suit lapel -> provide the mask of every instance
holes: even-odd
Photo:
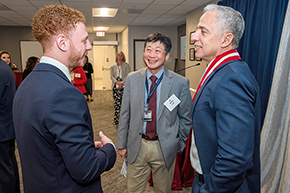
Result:
[[[138,71],[138,76],[136,82],[137,90],[136,97],[137,99],[137,96],[140,96],[139,99],[141,110],[141,112],[144,112],[144,105],[145,91],[145,87],[146,73],[146,69],[148,68],[144,68]],[[142,121],[143,119],[143,113],[142,115]]]
[[[201,94],[206,86],[216,73],[225,66],[228,64],[226,63],[224,64],[223,64],[213,71],[210,75],[206,80],[199,90],[195,97],[194,101],[193,102],[192,109],[192,113],[193,113],[197,102],[199,99]]]
[[[172,84],[172,75],[165,66],[164,68],[164,73],[162,83],[160,96],[159,105],[158,113],[158,117],[157,121],[161,117],[163,109],[164,109],[164,107],[163,103],[167,100],[169,96],[168,97]]]

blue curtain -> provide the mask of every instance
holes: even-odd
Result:
[[[243,36],[237,49],[241,56],[242,60],[246,61],[256,78],[261,89],[262,120],[263,120],[267,109],[268,100],[270,92],[275,65],[276,60],[279,47],[280,39],[283,27],[285,15],[288,3],[289,0],[223,0],[218,2],[218,5],[222,5],[231,7],[241,12],[245,20],[245,31]]]

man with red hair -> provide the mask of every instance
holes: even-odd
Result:
[[[72,85],[69,69],[82,66],[85,60],[85,55],[92,47],[88,39],[88,34],[84,23],[85,21],[83,14],[78,11],[67,7],[63,5],[52,5],[40,9],[33,19],[32,28],[32,33],[41,44],[43,48],[44,54],[39,63],[20,86],[15,96],[13,111],[13,115],[17,141],[19,150],[22,168],[24,189],[25,192],[40,192],[45,193],[58,192],[62,193],[71,192],[102,192],[100,176],[103,172],[112,168],[116,159],[116,151],[111,139],[107,138],[102,132],[98,133],[102,141],[94,142],[94,135],[89,111],[86,100],[82,93]]]

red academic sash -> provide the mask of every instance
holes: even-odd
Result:
[[[194,96],[192,100],[192,102],[194,101],[195,97],[198,92],[200,88],[207,79],[211,74],[214,70],[223,64],[228,62],[230,61],[237,60],[241,60],[241,58],[239,54],[236,49],[233,49],[218,56],[213,60],[210,63],[205,71],[205,72],[202,77],[197,89]]]

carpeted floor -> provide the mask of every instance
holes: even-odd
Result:
[[[95,140],[99,140],[98,132],[101,131],[110,138],[111,138],[116,145],[117,138],[117,126],[112,124],[114,112],[113,103],[112,90],[102,90],[100,91],[94,91],[94,102],[88,102],[89,107],[92,119],[93,128],[94,130]],[[102,186],[104,193],[127,193],[127,182],[125,178],[120,174],[121,168],[123,163],[121,157],[117,155],[117,159],[115,164],[113,168],[109,171],[102,174],[101,177],[102,182]],[[187,187],[180,191],[171,191],[174,193],[191,193],[191,187]],[[154,189],[148,185],[147,185],[144,192],[149,193],[153,193]],[[21,169],[20,171],[21,193],[23,193],[23,189],[21,175]],[[18,161],[19,167],[20,169],[19,156],[16,148],[16,157]]]

